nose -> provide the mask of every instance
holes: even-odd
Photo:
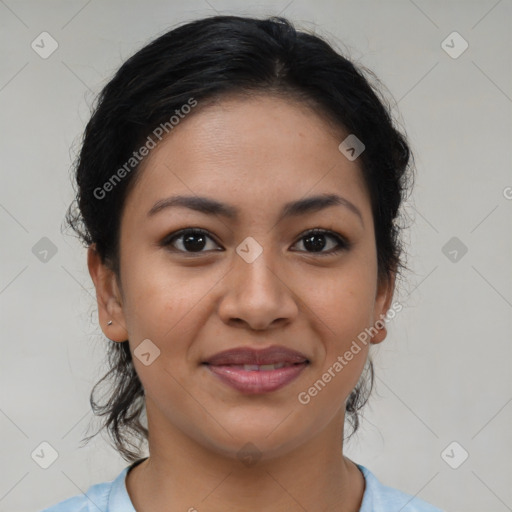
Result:
[[[222,320],[229,325],[247,328],[254,330],[265,330],[288,324],[298,315],[298,309],[294,293],[291,289],[291,283],[287,283],[283,272],[266,257],[265,249],[253,262],[248,263],[236,254],[233,267],[226,277],[226,291],[220,303],[218,312]]]

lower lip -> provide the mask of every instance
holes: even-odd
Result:
[[[249,371],[234,368],[230,366],[218,366],[206,365],[209,370],[227,384],[239,391],[246,394],[261,394],[275,391],[282,388],[297,378],[307,365],[307,363],[302,363],[273,370]]]

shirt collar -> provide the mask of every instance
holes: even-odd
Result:
[[[126,485],[126,477],[130,469],[142,461],[142,459],[125,468],[112,483],[111,491],[109,496],[107,512],[136,512],[128,493]],[[375,478],[367,468],[359,464],[355,464],[363,474],[365,481],[365,488],[362,503],[361,502],[360,512],[372,511],[374,503],[373,487]]]
[[[123,470],[112,483],[111,491],[109,495],[107,512],[136,512],[127,490],[126,483],[126,477],[129,471],[134,467],[148,458],[146,457],[135,462]]]

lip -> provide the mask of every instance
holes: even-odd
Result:
[[[244,394],[262,394],[271,392],[282,388],[297,378],[300,374],[309,364],[308,358],[302,353],[280,346],[274,346],[264,349],[255,349],[244,347],[227,350],[214,355],[202,363],[214,375],[226,384]],[[277,365],[276,369],[262,368],[268,365]],[[260,367],[255,370],[255,366]]]
[[[274,345],[263,349],[256,349],[248,347],[240,347],[223,351],[216,354],[203,361],[203,363],[214,366],[227,365],[262,365],[284,363],[288,363],[292,364],[297,363],[309,362],[308,357],[297,351],[281,346]]]

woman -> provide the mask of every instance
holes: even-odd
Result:
[[[402,307],[393,300],[396,277],[403,267],[397,217],[411,177],[411,154],[404,135],[394,127],[389,111],[359,69],[316,36],[298,31],[284,18],[257,19],[232,16],[216,16],[187,23],[161,36],[127,60],[104,89],[86,131],[76,169],[78,209],[70,208],[67,219],[88,247],[88,267],[96,289],[101,328],[110,341],[110,371],[98,385],[112,381],[111,393],[106,402],[91,401],[122,456],[130,463],[113,482],[98,483],[86,492],[45,510],[51,512],[98,510],[109,512],[239,511],[440,511],[426,502],[380,483],[371,471],[343,456],[344,423],[358,430],[358,412],[367,400],[374,378],[368,349],[386,338],[386,321]],[[149,456],[144,458],[140,445],[147,439]]]

